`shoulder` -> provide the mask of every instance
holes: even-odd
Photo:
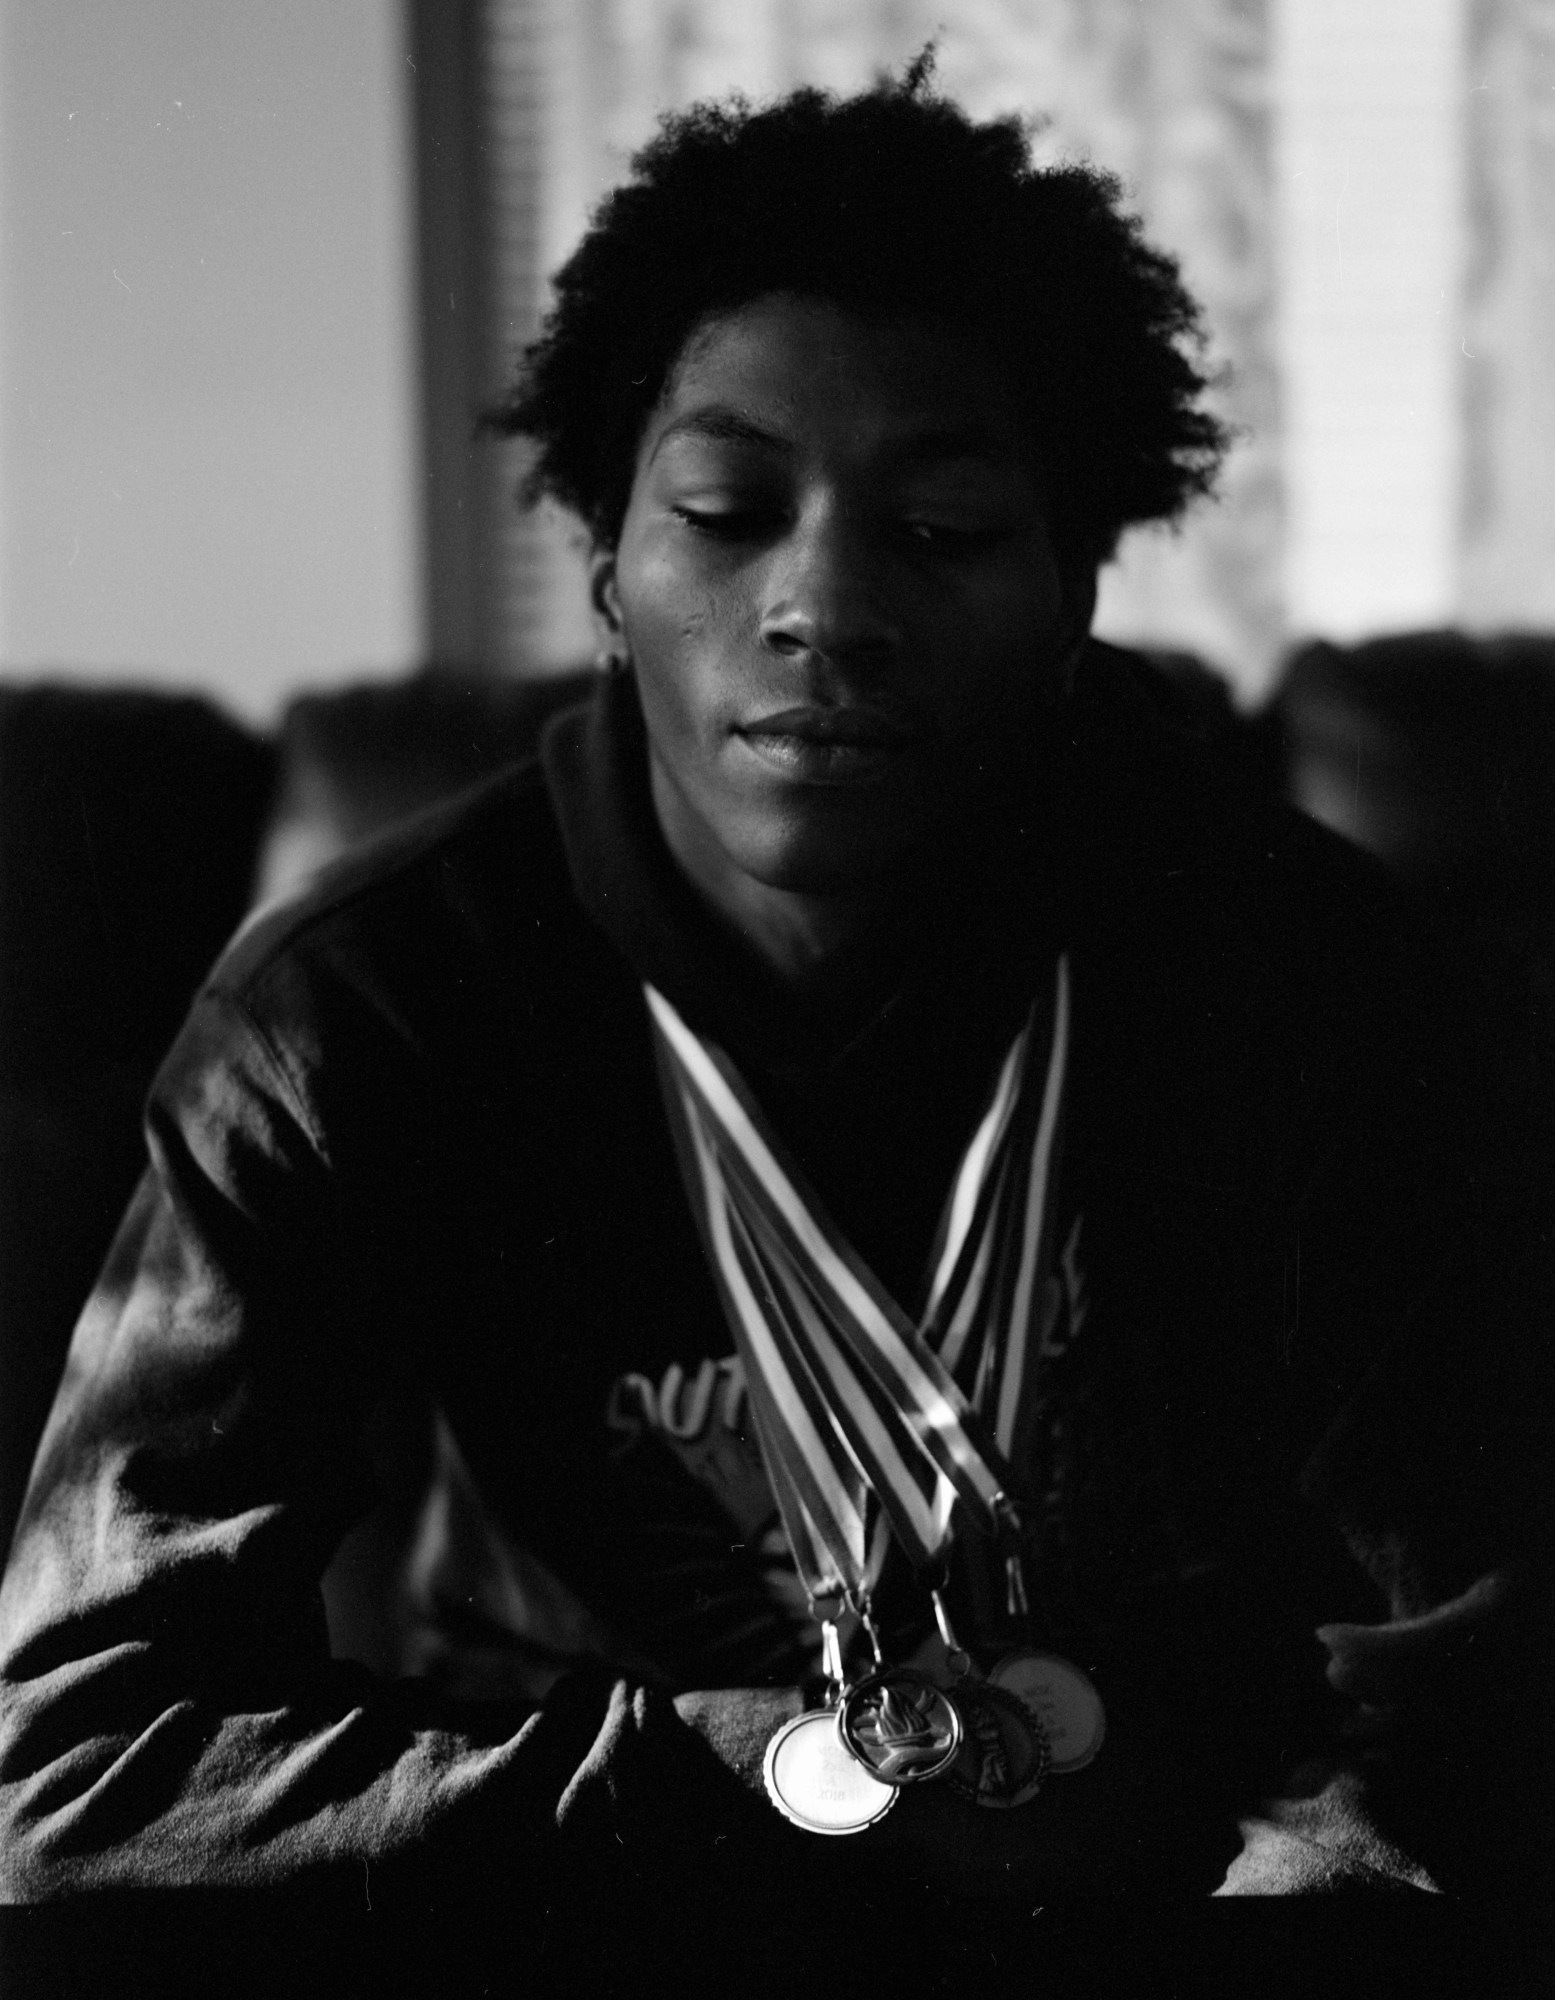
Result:
[[[1393,1069],[1405,1042],[1422,1043],[1435,1035],[1433,995],[1441,986],[1441,956],[1427,915],[1410,891],[1370,856],[1292,807],[1285,798],[1277,745],[1249,744],[1248,732],[1264,725],[1238,716],[1227,700],[1216,715],[1200,699],[1186,716],[1179,693],[1144,658],[1096,646],[1085,661],[1071,725],[1077,839],[1076,892],[1082,929],[1118,978],[1160,991],[1162,1007],[1186,1009],[1246,1047],[1260,1039],[1280,1045],[1302,1067],[1320,1052],[1354,1063],[1385,1052]]]
[[[1348,913],[1363,911],[1408,929],[1423,922],[1422,913],[1400,881],[1372,857],[1290,805],[1286,794],[1284,759],[1277,723],[1268,714],[1241,714],[1223,684],[1196,663],[1173,663],[1095,643],[1086,656],[1071,716],[1069,745],[1080,821],[1091,851],[1118,870],[1146,877],[1189,878],[1228,894],[1246,884],[1268,908],[1268,886],[1278,884],[1280,912],[1346,921]]]
[[[524,763],[421,815],[327,866],[304,890],[254,911],[219,959],[205,989],[243,1003],[257,1003],[293,970],[305,966],[351,985],[423,973],[454,978],[467,957],[510,954],[517,940],[565,914],[572,904],[561,836],[538,763]]]
[[[446,1105],[499,1092],[523,1064],[543,1069],[547,1023],[585,1000],[610,974],[571,887],[565,852],[543,774],[526,764],[412,821],[327,868],[302,892],[254,914],[211,970],[153,1088],[153,1102],[211,1125],[254,1097],[284,1104],[325,1154],[339,1155],[351,1136],[396,1129],[406,1138]]]
[[[615,995],[614,957],[577,903],[551,798],[539,767],[526,764],[341,859],[301,893],[254,915],[212,969],[152,1088],[152,1121],[173,1121],[202,1153],[221,1156],[259,1130],[283,1135],[266,1146],[295,1148],[298,1134],[344,1186],[372,1189],[457,1152],[460,1131],[549,1104],[570,1024]]]

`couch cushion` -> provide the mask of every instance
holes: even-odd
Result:
[[[152,1072],[178,1027],[192,992],[245,908],[274,767],[271,746],[196,697],[37,684],[0,686],[0,1547],[8,1537],[36,1436],[52,1395],[70,1331],[141,1167],[140,1106]]]
[[[586,670],[520,680],[493,679],[433,667],[411,678],[301,696],[288,707],[280,728],[278,793],[262,853],[256,892],[261,902],[288,893],[338,854],[424,808],[442,801],[506,765],[534,755],[544,723],[556,710],[583,698],[594,676]]]

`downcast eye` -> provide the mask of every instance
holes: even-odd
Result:
[[[769,512],[753,509],[708,509],[677,506],[672,510],[678,519],[697,532],[717,539],[737,541],[755,538],[775,525],[776,517]]]
[[[982,527],[970,527],[929,520],[909,520],[903,524],[907,536],[915,543],[948,551],[965,550],[988,545],[998,538],[999,530]]]

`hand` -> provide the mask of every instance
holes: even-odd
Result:
[[[1336,1623],[1318,1628],[1317,1637],[1328,1649],[1327,1679],[1336,1689],[1370,1707],[1388,1708],[1411,1702],[1461,1710],[1468,1703],[1479,1709],[1499,1693],[1503,1699],[1515,1684],[1521,1647],[1526,1673],[1538,1655],[1528,1644],[1527,1624],[1534,1594],[1530,1565],[1516,1562],[1481,1575],[1463,1593],[1420,1614],[1379,1625]]]

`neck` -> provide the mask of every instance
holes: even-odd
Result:
[[[963,851],[949,867],[943,855],[869,880],[823,891],[786,889],[764,883],[734,864],[650,753],[652,795],[656,816],[673,857],[716,920],[803,1007],[839,1028],[861,1021],[887,1000],[945,925],[967,915],[969,885],[987,882],[986,853]]]

